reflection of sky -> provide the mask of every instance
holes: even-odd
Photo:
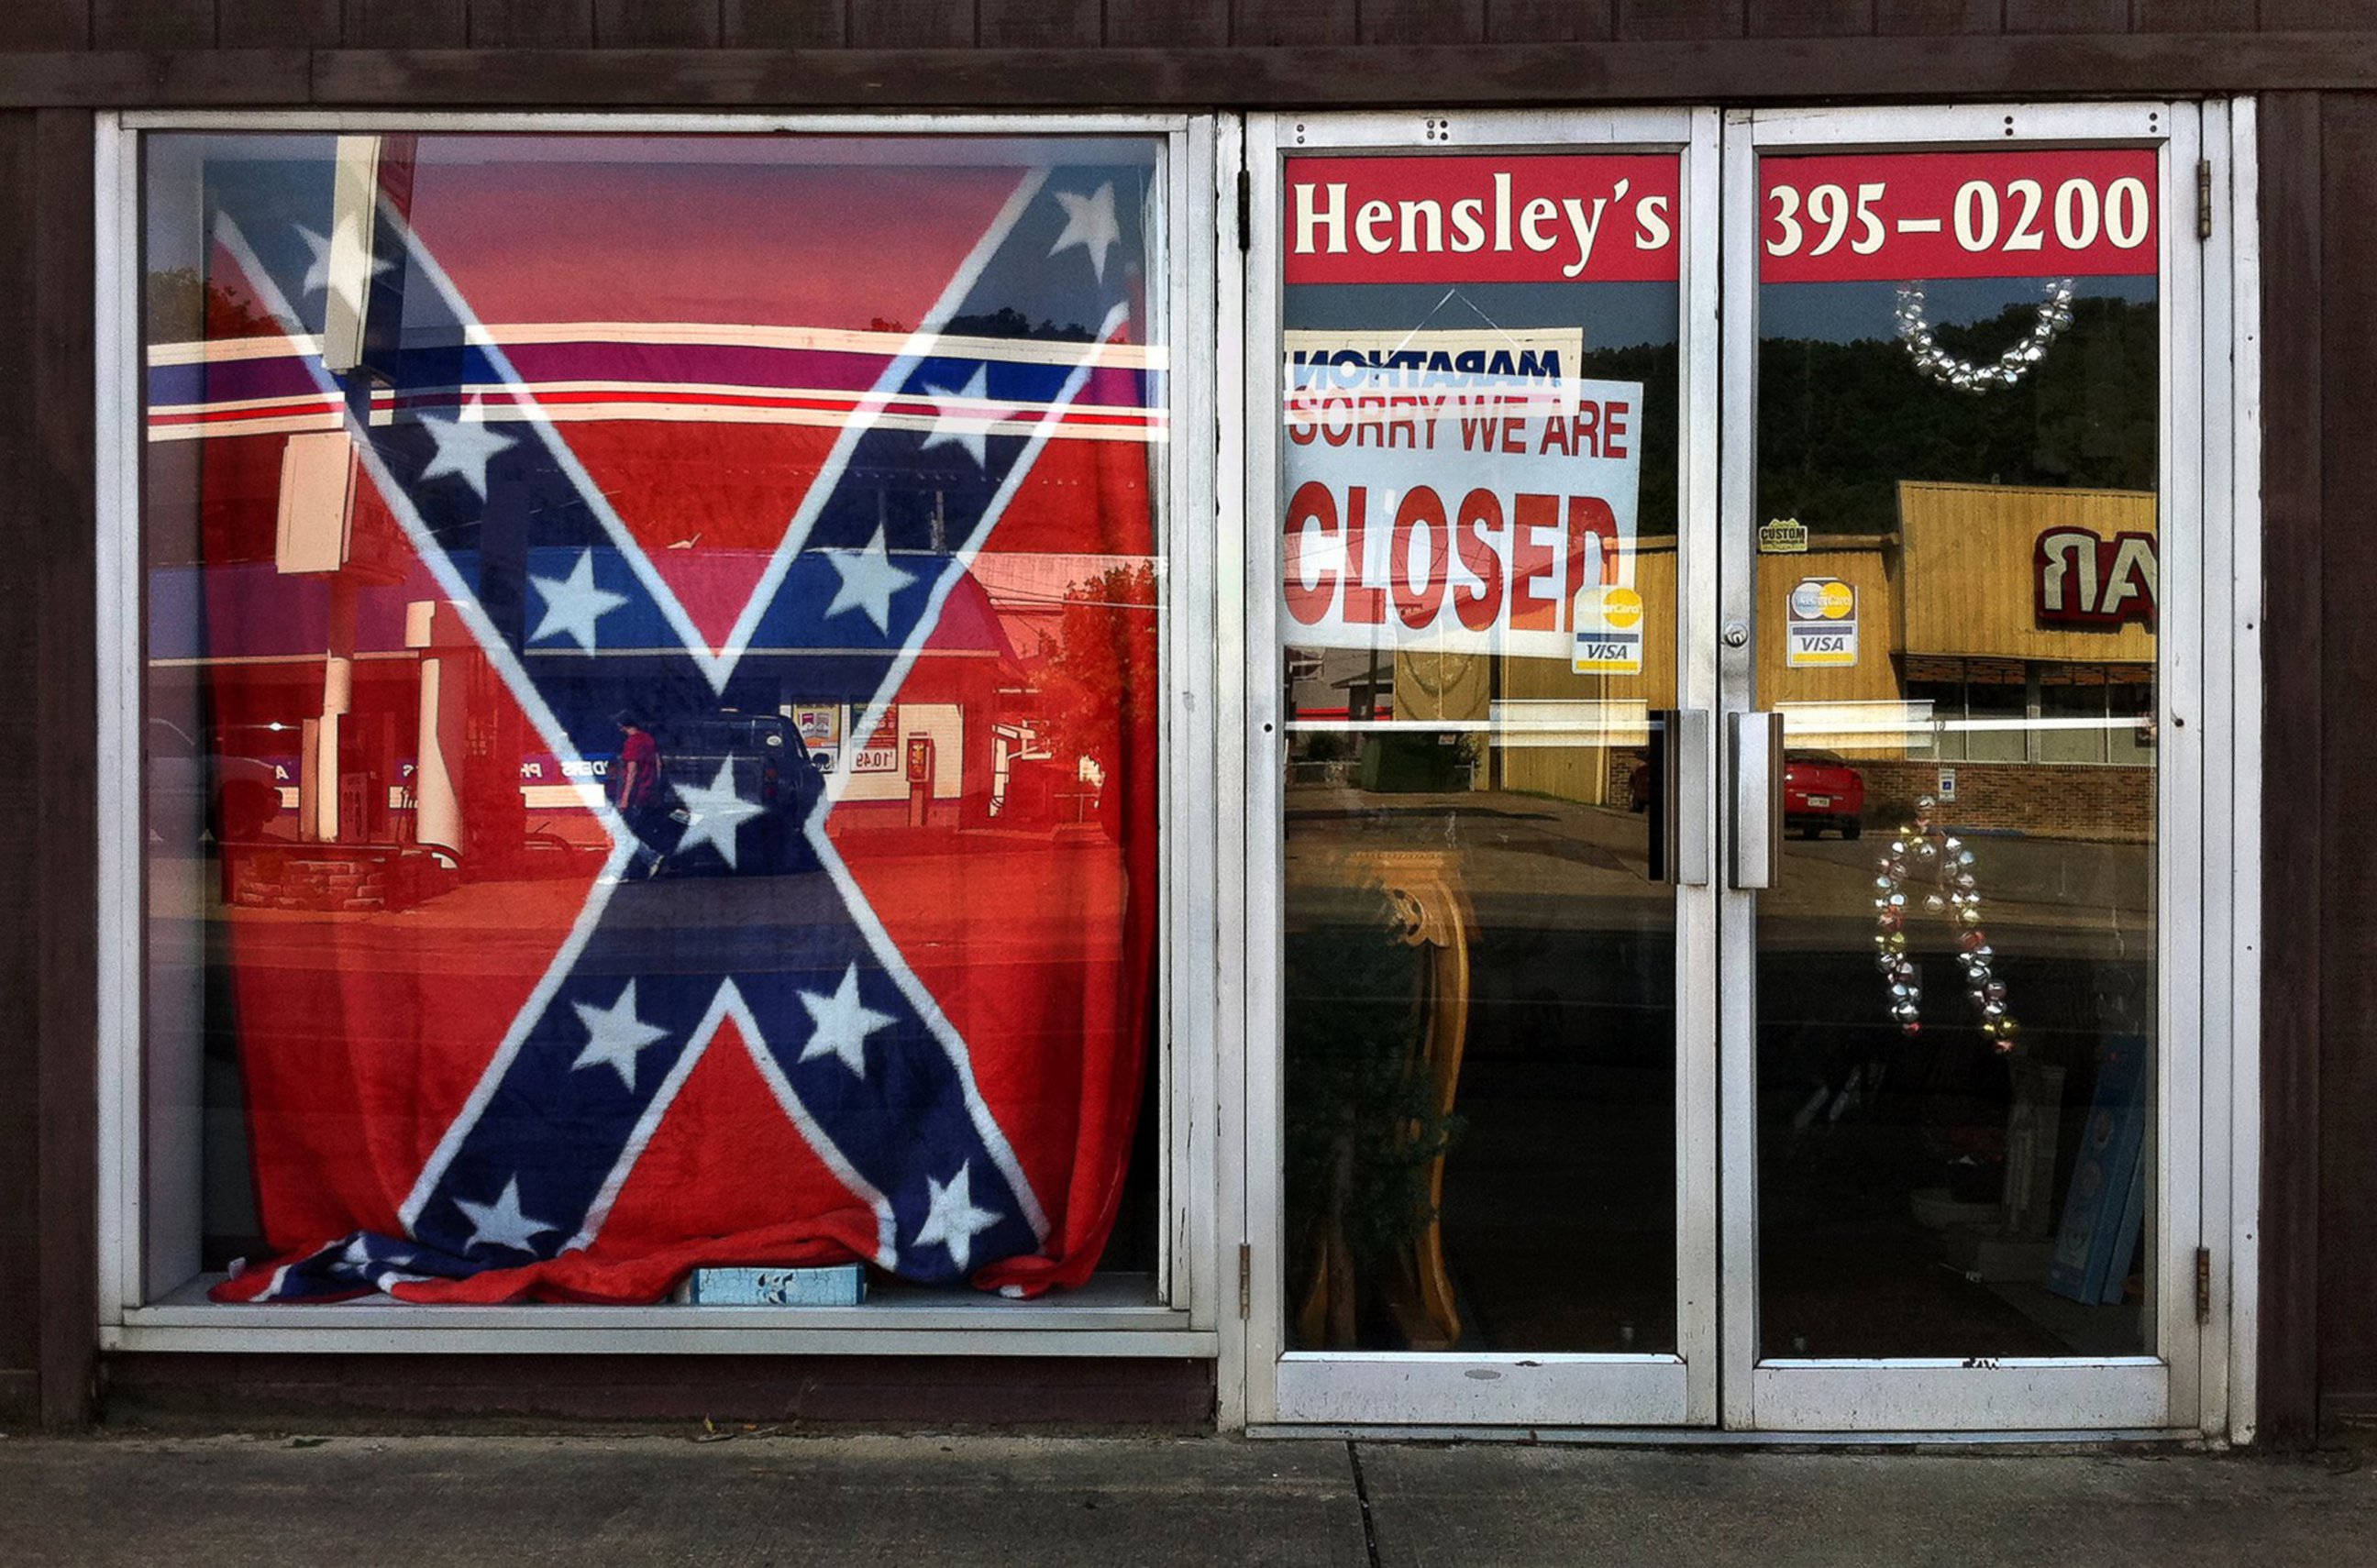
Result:
[[[1902,285],[1894,281],[1766,284],[1759,293],[1759,324],[1762,337],[1844,342],[1894,339],[1896,294]],[[2049,279],[1942,280],[1923,282],[1927,317],[1935,325],[1962,325],[1994,318],[2011,306],[2035,306],[2043,300]],[[2075,298],[2108,298],[2147,304],[2156,299],[2156,280],[2151,276],[2075,278],[2072,281]]]
[[[1291,286],[1284,289],[1283,317],[1286,329],[1380,331],[1397,329],[1477,330],[1583,327],[1586,350],[1677,342],[1678,335],[1678,290],[1673,282],[1599,282],[1589,283],[1401,284],[1334,284]]]

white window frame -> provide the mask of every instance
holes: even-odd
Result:
[[[1215,246],[1224,204],[1217,199],[1214,118],[1183,114],[719,115],[549,114],[141,113],[99,115],[96,128],[99,724],[99,1339],[102,1350],[158,1351],[1061,1356],[1211,1358],[1217,1354],[1224,1266],[1217,1247],[1216,901],[1216,661],[1215,403]],[[1153,1299],[1094,1279],[1081,1289],[1027,1302],[952,1290],[846,1309],[685,1306],[151,1303],[146,1270],[143,1022],[145,952],[142,755],[143,632],[140,138],[149,132],[373,131],[643,134],[787,133],[940,136],[1160,135],[1165,141],[1172,448],[1162,539],[1168,608],[1158,658],[1163,675],[1159,976],[1165,1006],[1157,1048],[1162,1240]]]

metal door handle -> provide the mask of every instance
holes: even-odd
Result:
[[[1731,716],[1731,768],[1733,790],[1731,884],[1736,890],[1755,890],[1774,887],[1778,875],[1783,832],[1784,715],[1770,712],[1738,712]]]
[[[1706,710],[1668,709],[1652,712],[1649,750],[1654,795],[1650,803],[1650,880],[1685,886],[1705,886],[1710,877],[1710,823],[1702,804],[1710,761],[1711,714]]]

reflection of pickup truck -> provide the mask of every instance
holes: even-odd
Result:
[[[738,828],[736,871],[781,874],[815,869],[818,864],[803,835],[803,825],[823,791],[824,778],[813,764],[794,722],[777,713],[727,714],[655,724],[654,732],[667,789],[666,808],[676,821],[659,848],[663,856],[655,876],[722,875],[727,868],[723,858],[705,846],[681,859],[672,853],[674,835],[688,820],[678,787],[710,788],[723,766],[738,796],[761,808],[761,813]]]
[[[203,749],[188,732],[168,719],[151,716],[146,725],[146,775],[152,819],[202,806],[205,827],[218,842],[236,842],[257,837],[281,809],[280,781],[272,765],[257,759]]]

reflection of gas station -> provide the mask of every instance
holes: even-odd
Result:
[[[1941,795],[1968,824],[2052,836],[2142,839],[2152,833],[2155,632],[2158,573],[2153,496],[2141,492],[1901,482],[1898,530],[1889,534],[1843,536],[1773,528],[1757,558],[1759,704],[1782,710],[1791,747],[1837,751],[1866,776],[1871,813],[1903,810],[1917,795]],[[1319,656],[1291,691],[1299,716],[1344,716],[1347,705],[1328,693],[1382,663],[1380,716],[1409,724],[1491,722],[1475,784],[1625,809],[1654,711],[1675,706],[1676,539],[1661,536],[1637,540],[1633,582],[1646,606],[1641,675],[1578,674],[1558,660],[1429,649],[1395,651],[1390,661],[1338,649]],[[1834,615],[1845,597],[1848,655],[1821,663],[1794,656],[1789,610],[1795,587],[1827,583]],[[1458,730],[1427,736],[1364,736],[1363,749],[1457,743]],[[1395,788],[1396,769],[1371,766],[1367,787]],[[1400,787],[1445,788],[1445,772],[1404,768],[1427,779]]]

